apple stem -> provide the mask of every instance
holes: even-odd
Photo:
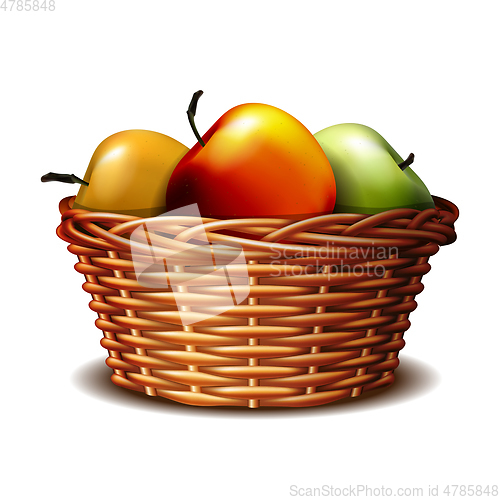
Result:
[[[194,117],[196,113],[197,104],[199,99],[204,92],[200,90],[193,94],[193,96],[187,111],[189,122],[194,133],[198,141],[203,148],[205,144],[202,139],[196,128],[194,121]]]
[[[407,159],[402,162],[399,164],[398,165],[401,169],[403,171],[410,165],[414,162],[414,157],[416,156],[412,153],[411,152]]]
[[[89,186],[89,183],[81,179],[73,174],[61,174],[50,172],[41,177],[41,181],[44,182],[56,181],[66,183],[70,183],[72,184],[77,183],[85,186]]]

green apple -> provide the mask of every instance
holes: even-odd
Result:
[[[419,210],[434,208],[434,202],[426,186],[408,165],[412,163],[414,157],[413,153],[405,160],[393,149],[383,137],[371,128],[360,124],[346,123],[332,126],[318,132],[314,135],[325,153],[333,170],[337,188],[337,196],[334,212],[373,214],[396,208],[413,208]]]

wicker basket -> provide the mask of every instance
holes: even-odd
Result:
[[[249,293],[246,299],[229,310],[185,326],[177,308],[173,286],[160,289],[142,285],[134,270],[130,234],[146,220],[130,216],[71,209],[74,196],[60,202],[62,221],[56,233],[69,244],[68,250],[78,256],[77,271],[85,275],[84,290],[93,295],[89,307],[99,315],[95,325],[105,334],[100,343],[109,353],[106,363],[113,370],[112,381],[118,386],[187,404],[200,406],[299,407],[321,405],[390,385],[399,362],[398,354],[405,344],[403,334],[411,326],[407,316],[416,308],[415,296],[423,290],[420,278],[430,270],[428,260],[440,247],[455,242],[454,223],[458,216],[458,207],[443,199],[435,197],[436,210],[396,209],[371,216],[355,214],[335,214],[298,221],[272,219],[204,220],[201,226],[188,228],[181,220],[169,242],[174,242],[176,251],[195,248],[198,231],[204,229],[210,242],[241,245],[247,262]],[[208,282],[197,291],[205,298],[217,293],[217,284]]]

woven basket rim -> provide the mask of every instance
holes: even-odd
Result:
[[[230,230],[237,231],[242,227],[254,227],[268,230],[263,237],[250,239],[227,235],[222,238],[224,244],[235,243],[255,252],[269,251],[269,247],[299,251],[304,248],[311,248],[311,244],[289,245],[282,243],[289,236],[298,232],[308,234],[310,238],[325,236],[326,244],[367,247],[375,245],[382,247],[405,247],[414,246],[416,241],[424,240],[441,246],[453,243],[456,239],[454,224],[459,214],[458,208],[450,201],[434,196],[436,208],[421,211],[407,208],[390,210],[373,215],[335,213],[297,221],[286,219],[253,218],[220,220],[201,217],[202,224],[188,229],[174,239],[185,243],[202,231],[210,231],[218,235],[219,231]],[[71,208],[74,196],[63,198],[59,205],[62,222],[58,229],[58,237],[73,245],[109,251],[130,251],[130,240],[125,236],[141,225],[153,221],[162,222],[163,217],[144,218],[128,215],[103,212],[92,212],[85,210]],[[319,232],[318,228],[334,227],[342,229],[332,232]],[[322,242],[315,241],[315,246],[322,247]]]

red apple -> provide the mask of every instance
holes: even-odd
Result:
[[[200,138],[193,121],[197,101],[202,94],[200,90],[193,97],[188,115],[194,131],[200,141],[180,160],[169,181],[166,194],[167,211],[197,203],[202,216],[217,218],[272,217],[301,218],[331,213],[335,205],[336,191],[334,175],[328,160],[320,145],[306,127],[289,114],[273,106],[253,103],[236,106],[227,112]]]

